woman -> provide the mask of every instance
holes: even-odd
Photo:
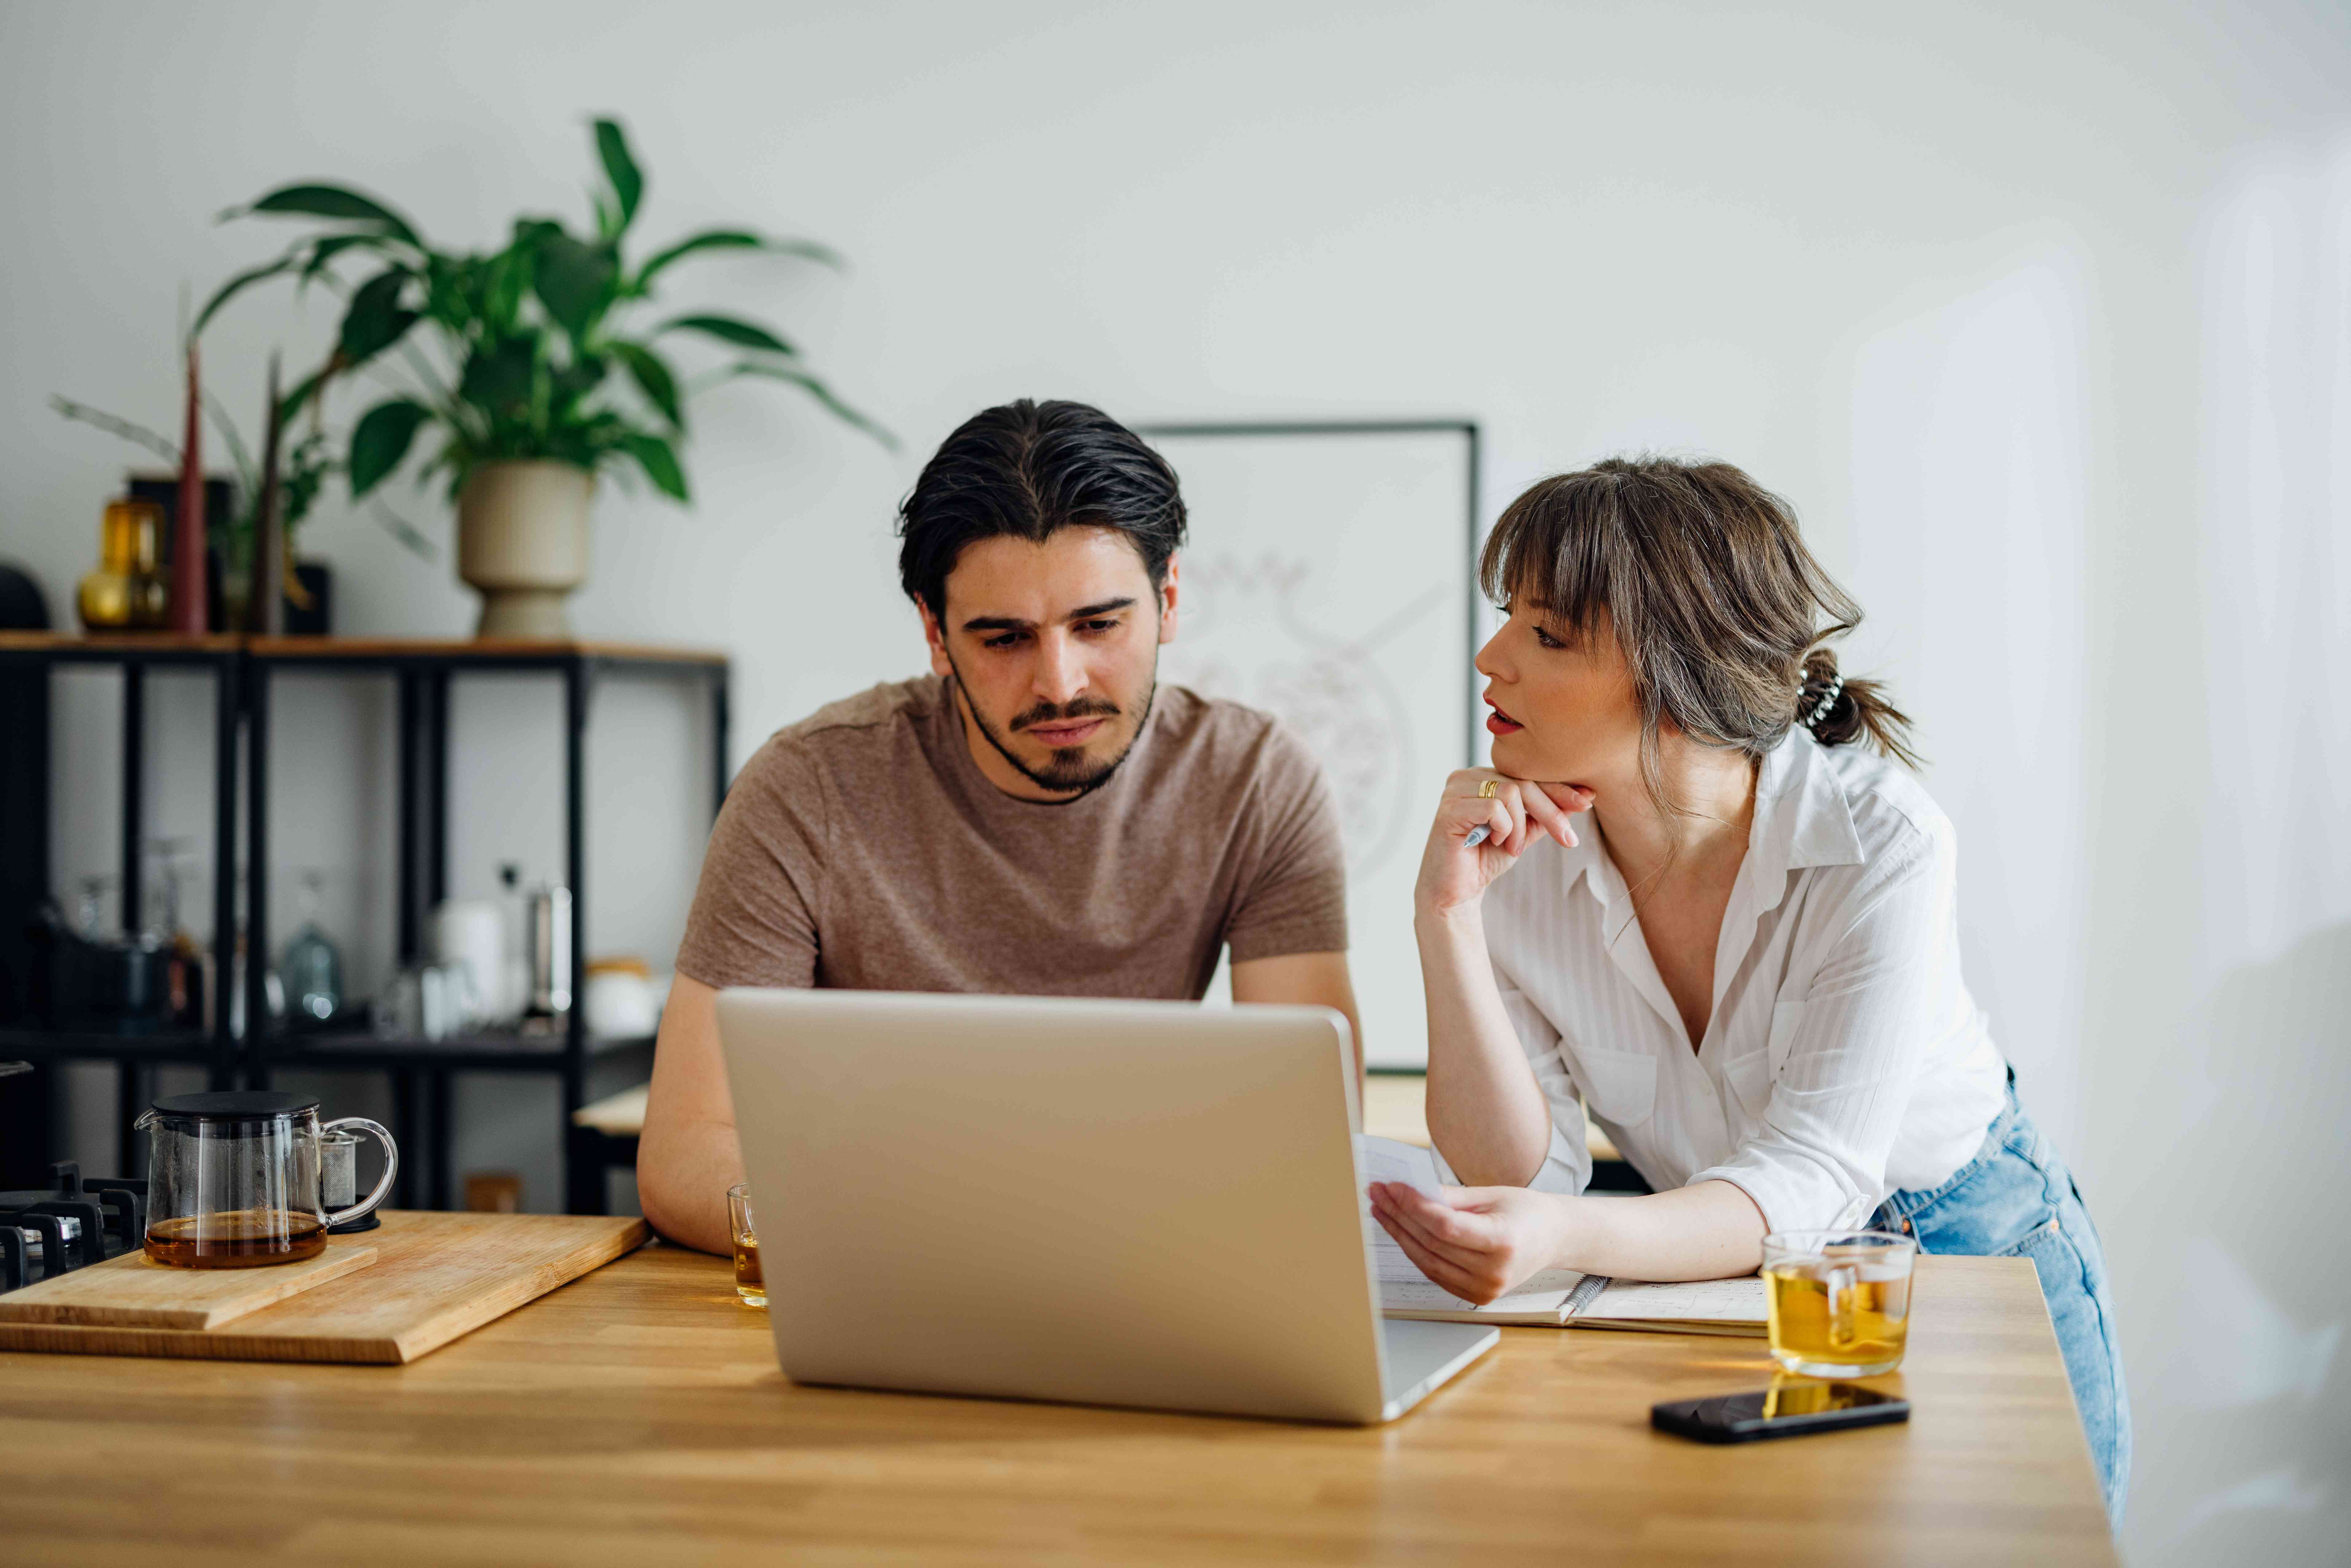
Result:
[[[1430,1017],[1427,1124],[1458,1186],[1434,1199],[1393,1183],[1374,1186],[1374,1213],[1406,1252],[1437,1283],[1480,1302],[1546,1267],[1660,1281],[1753,1271],[1767,1231],[1867,1226],[1911,1234],[1925,1253],[2028,1256],[2036,1264],[2109,1505],[2118,1516],[2128,1466],[2128,1418],[2100,1245],[2065,1166],[2020,1107],[2010,1072],[1960,976],[1952,825],[1907,772],[1907,722],[1875,682],[1843,680],[1824,643],[1852,630],[1861,612],[1806,552],[1788,507],[1729,465],[1616,459],[1537,485],[1509,507],[1485,547],[1480,582],[1509,619],[1481,652],[1494,767],[1453,774],[1439,804],[1417,882],[1416,920]],[[1640,1198],[1584,1198],[1586,1109],[1656,1191]]]

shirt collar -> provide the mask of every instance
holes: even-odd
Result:
[[[1750,856],[1760,859],[1759,871],[1782,876],[1786,872],[1811,867],[1863,863],[1865,858],[1841,779],[1810,733],[1796,726],[1764,758],[1759,773],[1754,819],[1750,828]]]
[[[1810,734],[1796,727],[1761,759],[1748,850],[1748,880],[1764,894],[1766,908],[1777,905],[1790,871],[1813,867],[1862,863],[1865,858],[1842,782]],[[1606,931],[1610,940],[1634,913],[1624,879],[1604,850],[1597,823],[1583,824],[1578,846],[1569,852],[1571,882],[1581,877],[1606,913]]]

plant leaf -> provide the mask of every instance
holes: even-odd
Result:
[[[380,524],[402,544],[424,561],[437,561],[440,554],[429,538],[412,524],[388,510],[380,499],[374,503],[373,511]]]
[[[360,365],[396,341],[420,319],[420,312],[402,307],[400,296],[413,275],[405,267],[394,267],[371,279],[355,292],[340,328],[337,352],[348,367]]]
[[[373,234],[360,233],[333,235],[321,237],[314,244],[308,260],[302,266],[298,282],[298,294],[312,281],[322,276],[333,277],[327,270],[327,264],[341,251],[358,246],[373,246],[380,244],[382,236]]]
[[[459,387],[459,397],[487,411],[495,419],[529,402],[537,361],[538,342],[534,337],[517,335],[477,349],[466,360]]]
[[[352,498],[358,499],[395,470],[405,456],[420,425],[430,416],[424,406],[406,399],[393,399],[379,404],[361,418],[351,435],[349,471]]]
[[[286,215],[306,215],[380,225],[387,233],[419,249],[424,248],[414,229],[402,217],[387,206],[345,187],[323,184],[295,184],[267,193],[246,207],[228,209],[219,215],[222,222],[250,214]]]
[[[53,393],[48,402],[53,410],[68,420],[86,423],[150,450],[175,466],[183,462],[182,449],[161,434],[148,428]]]
[[[230,452],[233,465],[237,473],[239,483],[249,491],[257,490],[257,465],[244,444],[235,424],[220,401],[208,391],[203,395],[205,410]]]
[[[625,341],[613,341],[612,350],[623,362],[636,384],[674,429],[684,429],[682,406],[675,375],[661,358],[642,345]]]
[[[689,330],[702,333],[737,346],[758,350],[795,358],[798,350],[769,329],[738,319],[716,315],[699,314],[676,318],[664,324],[657,331]]]
[[[734,376],[758,376],[782,381],[799,386],[845,423],[864,432],[890,451],[896,452],[900,444],[893,433],[865,414],[842,402],[820,379],[799,370],[771,363],[745,361],[732,367]]]
[[[636,461],[654,485],[664,493],[682,502],[688,499],[687,483],[673,449],[666,440],[650,434],[629,433],[619,437],[620,447]]]
[[[774,240],[746,230],[707,230],[693,235],[648,258],[630,286],[632,293],[643,295],[653,277],[674,262],[699,252],[718,249],[747,249],[804,257],[839,269],[845,265],[837,253],[816,242],[799,240]]]
[[[481,320],[494,335],[503,335],[517,329],[521,301],[531,290],[539,235],[520,233],[513,244],[484,263],[480,308]]]
[[[533,288],[549,314],[577,341],[585,338],[602,307],[607,303],[618,273],[618,265],[611,249],[585,244],[553,227],[538,238]]]
[[[591,392],[601,382],[609,368],[605,361],[598,356],[583,356],[553,374],[550,384],[557,410],[566,409]]]
[[[198,314],[189,333],[191,340],[199,336],[213,316],[234,297],[251,285],[294,269],[303,246],[297,246],[277,260],[252,267],[235,275],[223,285],[206,303]]]
[[[331,357],[329,362],[298,383],[281,399],[279,417],[283,424],[290,426],[315,394],[322,394],[325,382],[342,367]]]
[[[632,156],[622,127],[616,120],[601,118],[593,122],[598,152],[619,204],[619,218],[612,231],[614,235],[625,231],[638,211],[643,186],[643,173]]]

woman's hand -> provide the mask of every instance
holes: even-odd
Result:
[[[1482,1306],[1533,1275],[1557,1264],[1565,1246],[1565,1232],[1575,1200],[1516,1187],[1445,1187],[1434,1198],[1405,1183],[1374,1182],[1369,1186],[1375,1218],[1426,1277],[1455,1295]]]
[[[1489,768],[1457,770],[1447,780],[1425,849],[1416,891],[1416,913],[1439,916],[1477,902],[1486,888],[1513,864],[1538,832],[1549,834],[1566,848],[1579,842],[1569,822],[1570,815],[1591,809],[1593,793],[1578,785],[1536,785],[1511,779]],[[1488,830],[1487,839],[1475,848],[1466,847],[1469,832],[1481,826]]]

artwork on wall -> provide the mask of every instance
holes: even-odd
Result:
[[[1425,1016],[1411,924],[1411,893],[1427,822],[1444,776],[1481,758],[1470,663],[1480,622],[1472,571],[1478,524],[1478,429],[1463,421],[1151,425],[1142,431],[1178,470],[1190,515],[1190,542],[1181,559],[1179,635],[1163,653],[1161,678],[1277,714],[1320,758],[1335,795],[1348,861],[1351,966],[1372,1064],[1415,1067],[1426,1061]]]

